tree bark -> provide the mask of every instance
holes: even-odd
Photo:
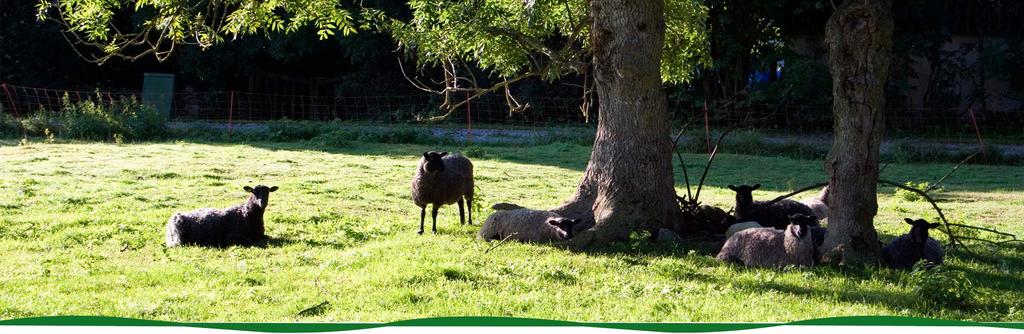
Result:
[[[835,134],[832,149],[825,163],[825,167],[830,177],[829,201],[830,205],[828,236],[820,249],[824,262],[853,265],[878,262],[880,253],[878,238],[873,226],[873,219],[877,211],[876,184],[878,177],[879,145],[883,134],[884,90],[890,67],[893,24],[891,13],[892,0],[848,0],[836,9],[826,25],[826,39],[829,49],[829,65],[833,82],[833,106]]]
[[[581,248],[596,246],[627,239],[632,231],[640,229],[651,231],[672,225],[680,217],[675,195],[671,161],[672,155],[667,101],[661,85],[660,65],[665,29],[663,0],[592,0],[589,4],[591,14],[590,33],[596,89],[599,99],[597,132],[590,161],[575,195],[568,202],[552,210],[564,216],[595,221],[594,227],[581,233],[570,241],[571,246]]]

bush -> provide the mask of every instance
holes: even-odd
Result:
[[[486,152],[483,148],[476,146],[469,146],[462,150],[463,154],[467,157],[472,158],[483,158],[486,156]]]
[[[907,190],[900,188],[896,188],[894,195],[898,198],[903,200],[912,202],[915,201],[920,201],[924,199],[920,194]],[[905,185],[908,187],[924,191],[929,188],[929,182],[916,183],[908,181]]]
[[[21,124],[16,118],[11,115],[7,114],[3,112],[2,107],[0,107],[0,138],[13,138],[21,136]]]
[[[47,129],[54,129],[58,126],[53,121],[51,117],[51,113],[44,109],[42,109],[26,117],[21,120],[21,125],[25,130],[27,135],[34,136],[43,136]]]
[[[962,271],[949,270],[944,264],[930,269],[926,269],[927,261],[923,260],[915,264],[913,271],[909,274],[913,293],[923,302],[933,306],[960,308],[969,308],[975,300],[975,291],[972,283]]]
[[[320,135],[323,131],[323,123],[308,121],[298,121],[283,119],[284,120],[271,121],[267,123],[267,135],[265,139],[272,141],[279,142],[300,141],[312,139]]]
[[[62,103],[62,111],[59,117],[60,122],[59,133],[61,137],[72,139],[99,140],[111,140],[116,137],[122,140],[141,140],[158,139],[166,136],[167,132],[165,116],[154,108],[147,105],[143,105],[134,97],[123,98],[109,105],[104,105],[101,98],[72,103],[66,94]]]
[[[357,137],[355,134],[340,129],[318,135],[309,141],[323,146],[339,148],[351,146],[351,141]]]

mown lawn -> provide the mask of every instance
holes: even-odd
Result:
[[[482,147],[474,160],[479,204],[475,226],[460,226],[455,206],[443,208],[437,234],[416,235],[419,213],[409,197],[409,181],[419,154],[425,150],[454,148],[415,145],[354,143],[342,148],[273,143],[227,144],[182,142],[126,145],[84,143],[19,145],[11,140],[0,142],[0,319],[48,315],[99,315],[183,321],[389,321],[414,318],[467,315],[507,316],[589,321],[784,321],[846,315],[902,315],[992,321],[1024,321],[1024,247],[973,245],[978,258],[956,250],[947,253],[947,270],[920,276],[878,268],[748,269],[714,262],[714,247],[703,243],[677,245],[651,244],[638,235],[633,242],[590,252],[573,252],[545,245],[491,244],[475,241],[475,233],[492,203],[502,201],[542,208],[557,205],[573,192],[589,155],[589,147],[560,143],[529,147]],[[172,212],[203,207],[225,207],[245,200],[242,186],[254,183],[280,186],[271,196],[266,218],[269,247],[189,248],[168,249],[163,246],[164,226]],[[939,196],[949,219],[1024,235],[1024,167],[967,165],[948,180]],[[724,185],[759,182],[765,185],[758,198],[766,199],[825,178],[820,162],[758,156],[721,154],[702,196],[703,202],[729,208],[733,195]],[[902,217],[936,217],[927,203],[896,198],[891,187],[882,187],[877,227],[885,241],[908,230]],[[969,298],[922,298],[919,291],[941,273],[962,273],[970,281]],[[899,181],[934,181],[952,166],[947,164],[890,165],[884,170],[885,178]],[[690,171],[701,169],[705,156],[685,155]]]

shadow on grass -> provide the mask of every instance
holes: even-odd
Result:
[[[803,298],[829,298],[846,303],[865,304],[886,308],[894,312],[907,310],[926,315],[944,314],[950,312],[962,312],[1002,316],[1014,307],[1020,307],[1020,303],[1011,299],[990,297],[1020,294],[1024,289],[1024,277],[1018,274],[1024,266],[1024,254],[1018,246],[1002,247],[998,252],[976,250],[977,256],[972,256],[961,250],[954,249],[947,252],[947,269],[964,272],[978,296],[968,308],[953,308],[938,306],[922,299],[908,288],[903,292],[885,290],[880,286],[912,284],[907,281],[909,272],[885,269],[878,266],[849,267],[825,265],[808,268],[766,269],[770,271],[799,271],[815,277],[807,280],[806,284],[774,281],[760,281],[743,276],[707,274],[699,271],[685,270],[671,274],[677,279],[711,281],[718,285],[728,285],[755,294],[770,292],[779,292]],[[767,270],[719,263],[714,259],[723,242],[719,240],[689,240],[684,244],[656,243],[635,235],[629,242],[619,242],[609,246],[579,251],[587,255],[615,259],[632,266],[647,266],[660,259],[684,259],[697,262],[696,267],[727,266],[737,274],[750,273]],[[838,285],[822,284],[840,278],[845,283]],[[862,286],[858,283],[873,281],[880,287]],[[884,241],[896,236],[880,235]]]
[[[328,247],[336,249],[342,249],[350,246],[327,241],[315,240],[271,237],[266,240],[266,247],[281,248],[292,245],[303,245],[316,248]]]

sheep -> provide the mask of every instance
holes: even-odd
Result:
[[[943,264],[944,258],[944,253],[937,241],[928,235],[928,230],[938,228],[940,224],[934,223],[930,223],[923,219],[913,220],[909,218],[905,218],[905,222],[912,226],[911,230],[907,233],[895,239],[883,248],[883,258],[890,267],[894,269],[911,269],[919,260],[924,259],[931,262],[928,267]]]
[[[827,198],[829,190],[829,186],[824,186],[816,197],[808,198],[798,201],[801,203],[809,207],[812,211],[815,216],[820,220],[824,219],[828,217],[829,208],[827,203],[828,199]]]
[[[738,232],[749,229],[756,228],[762,228],[763,226],[756,222],[750,221],[752,222],[747,222],[737,223],[729,226],[725,233],[726,239],[728,239]]]
[[[169,247],[194,244],[193,245],[223,247],[234,245],[253,245],[265,239],[264,214],[268,204],[269,194],[277,190],[277,186],[269,187],[258,184],[255,188],[246,186],[242,189],[251,194],[246,202],[226,209],[215,209],[207,208],[189,212],[179,212],[171,216],[167,223],[165,245]]]
[[[427,204],[432,204],[432,231],[436,234],[436,216],[440,207],[447,204],[458,203],[460,219],[460,223],[465,224],[466,219],[463,201],[465,202],[469,212],[469,224],[472,225],[472,206],[474,186],[473,177],[473,165],[469,159],[457,153],[450,155],[446,152],[431,152],[424,152],[412,180],[412,197],[416,205],[421,208],[421,218],[419,234],[424,233],[424,222]]]
[[[551,211],[535,210],[523,208],[519,209],[498,211],[486,219],[478,233],[478,240],[501,240],[507,238],[522,242],[549,242],[570,239],[577,233],[589,227],[583,224],[581,219],[572,219],[563,217]]]
[[[810,230],[810,224],[816,221],[816,218],[800,214],[790,216],[791,223],[783,232],[770,227],[749,229],[738,232],[728,239],[717,256],[717,260],[725,262],[738,262],[746,266],[759,267],[780,267],[789,265],[802,266],[812,266],[815,262],[814,237]]]
[[[499,202],[492,205],[491,208],[496,211],[507,210],[521,209],[525,207],[516,204],[510,203]]]
[[[699,213],[697,219],[699,221],[703,220],[705,229],[713,233],[718,234],[725,233],[729,226],[736,223],[734,217],[724,210],[720,209],[720,208],[708,205],[698,205]]]
[[[742,185],[738,186],[728,185],[728,188],[736,192],[736,202],[735,211],[736,221],[755,221],[765,227],[771,227],[782,230],[787,228],[790,215],[801,214],[808,216],[814,215],[813,211],[807,206],[796,201],[785,199],[768,206],[764,205],[769,202],[761,201],[753,201],[752,191],[760,188],[761,184],[756,184],[752,186]],[[811,225],[816,226],[817,222]]]

